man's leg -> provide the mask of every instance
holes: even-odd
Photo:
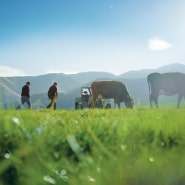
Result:
[[[52,99],[50,103],[46,108],[50,108],[52,104]]]
[[[56,98],[55,96],[52,100],[51,105],[54,110],[56,110]]]
[[[56,101],[54,104],[54,110],[56,110]]]
[[[16,108],[17,110],[20,109],[21,105],[19,104]]]
[[[25,100],[28,105],[29,109],[33,108],[32,107],[30,99],[27,97],[26,96]]]
[[[15,108],[17,109],[21,109],[22,106],[25,102],[25,97],[23,96],[21,96],[21,103]]]

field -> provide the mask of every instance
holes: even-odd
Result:
[[[137,108],[132,110],[123,108],[112,110],[99,109],[69,110],[23,110],[19,111],[13,110],[0,110],[0,185],[47,185],[51,184],[62,185],[130,185],[185,185],[185,108],[177,109],[173,107],[164,107],[159,109],[141,108]]]

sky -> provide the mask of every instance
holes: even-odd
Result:
[[[184,19],[185,15],[185,0],[0,0],[0,76],[30,76],[41,75],[51,73],[59,73],[72,74],[91,71],[100,71],[109,72],[118,75],[130,71],[136,70],[157,68],[163,65],[167,65],[173,63],[178,63],[185,64],[185,23]]]

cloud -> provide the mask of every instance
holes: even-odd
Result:
[[[151,50],[165,50],[173,46],[169,43],[159,38],[151,38],[153,39],[149,39],[148,44],[148,48]]]
[[[68,70],[62,69],[64,70],[56,69],[47,69],[45,72],[45,74],[54,73],[58,73],[71,74],[75,74],[79,72],[74,71],[70,70],[72,71]]]
[[[23,71],[19,69],[13,68],[6,66],[0,65],[0,77],[4,77],[17,76],[26,76],[27,74],[23,72]]]

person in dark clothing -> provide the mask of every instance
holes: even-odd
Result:
[[[22,105],[26,102],[30,110],[32,107],[30,99],[30,82],[26,82],[26,86],[25,84],[22,88],[21,97],[21,104],[18,105],[16,109],[20,109]]]
[[[51,101],[50,104],[45,108],[49,108],[53,107],[55,111],[56,109],[56,100],[58,96],[57,88],[57,84],[55,81],[54,84],[49,88],[48,93],[48,97]]]

